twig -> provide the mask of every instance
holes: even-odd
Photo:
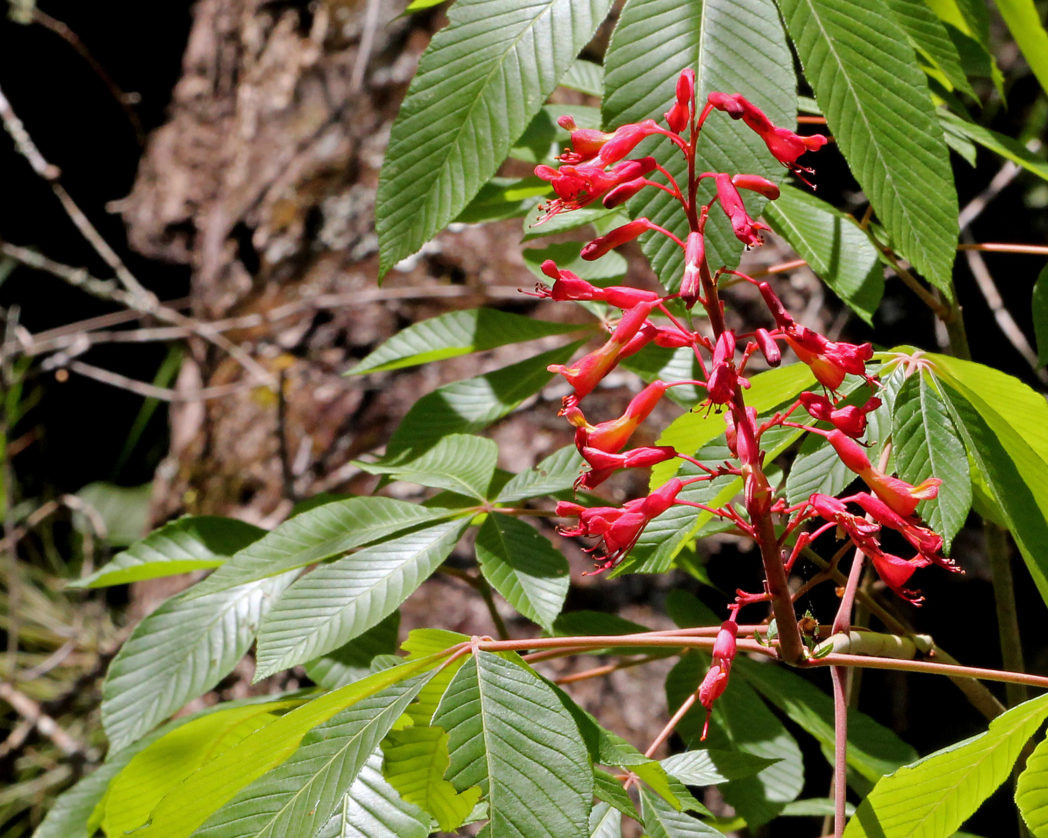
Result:
[[[607,675],[615,671],[631,668],[651,662],[665,659],[663,655],[647,655],[600,666],[556,678],[553,682],[559,685],[564,685]],[[534,659],[529,658],[529,663]]]
[[[991,566],[997,619],[1000,632],[1000,641],[1003,665],[1011,671],[1025,671],[1011,568],[1007,532],[989,521],[985,521],[983,530],[987,554]],[[1005,687],[1009,706],[1015,706],[1028,698],[1027,691],[1023,685],[1009,684]]]
[[[380,6],[380,0],[367,0],[361,37],[354,63],[349,84],[350,93],[359,93],[363,88],[365,72],[370,58],[374,43],[374,38],[378,25],[378,17]]]
[[[51,740],[67,757],[80,756],[90,760],[97,759],[98,755],[70,735],[51,717],[45,714],[38,703],[16,689],[7,681],[0,681],[0,699],[4,700],[22,717],[33,724],[41,734]]]
[[[55,364],[56,367],[63,367],[84,376],[112,386],[132,392],[147,398],[153,398],[167,402],[176,403],[194,402],[227,397],[232,394],[259,387],[257,382],[249,380],[226,385],[211,387],[183,393],[173,389],[160,387],[74,359],[70,359],[64,363]]]

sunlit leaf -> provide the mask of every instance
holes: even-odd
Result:
[[[392,654],[396,652],[400,618],[399,611],[394,611],[380,622],[342,646],[302,665],[309,678],[326,689],[336,689],[363,678],[370,674],[372,661],[377,655]]]
[[[986,732],[948,747],[905,767],[880,780],[870,794],[859,806],[844,833],[845,838],[938,838],[951,835],[1008,776],[1024,745],[1048,715],[1048,696],[1043,696],[1017,706],[994,719]]]
[[[1034,838],[1044,838],[1048,833],[1048,739],[1042,739],[1026,760],[1025,766],[1016,783],[1015,796],[1016,803],[1025,822]]]
[[[415,457],[411,451],[403,451],[389,455],[375,462],[358,461],[358,466],[369,473],[389,475],[395,479],[447,490],[481,500],[485,499],[497,465],[498,449],[496,443],[490,439],[464,434],[449,434]]]

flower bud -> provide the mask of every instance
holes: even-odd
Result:
[[[647,218],[642,217],[612,230],[608,233],[589,242],[581,250],[581,258],[588,261],[596,260],[613,249],[635,239],[652,228],[651,222]]]
[[[755,174],[738,174],[732,177],[732,182],[736,187],[745,189],[756,192],[771,200],[777,199],[780,195],[780,191],[779,186],[767,179]]]
[[[604,207],[610,209],[618,206],[630,199],[648,184],[645,179],[641,177],[615,187],[606,194],[602,202]]]
[[[766,329],[760,328],[755,330],[754,337],[758,347],[769,366],[774,367],[780,366],[781,358],[781,352],[777,343]]]

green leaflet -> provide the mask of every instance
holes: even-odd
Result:
[[[188,592],[187,596],[193,598],[221,591],[239,585],[310,565],[403,531],[449,517],[454,514],[453,510],[426,507],[382,497],[353,497],[348,499],[329,502],[307,510],[284,522],[265,536],[234,555],[231,560]]]
[[[723,835],[719,831],[683,811],[678,811],[643,786],[640,790],[641,814],[646,834],[651,838],[709,838]]]
[[[931,529],[944,537],[944,552],[948,555],[953,537],[963,525],[971,508],[972,492],[967,453],[946,405],[930,377],[920,373],[906,380],[895,399],[892,435],[896,468],[899,476],[914,485],[931,476],[940,478],[943,482],[935,499],[921,503],[920,513],[928,522]]]
[[[387,446],[387,457],[410,450],[417,455],[434,445],[446,435],[456,433],[473,433],[483,429],[512,411],[524,400],[538,391],[553,377],[547,369],[548,365],[566,362],[582,343],[575,343],[537,355],[493,372],[445,385],[424,396],[413,405],[393,434]]]
[[[202,597],[191,598],[184,594],[168,600],[139,623],[110,665],[103,687],[102,720],[112,748],[119,749],[132,742],[194,698],[208,691],[231,671],[252,644],[260,621],[275,599],[291,580],[289,574],[255,582]]]
[[[589,758],[574,721],[551,687],[526,667],[511,660],[481,650],[456,673],[432,722],[448,731],[451,762],[448,778],[459,791],[478,784],[484,791],[490,811],[489,833],[494,836],[518,835],[554,835],[569,838],[586,835],[593,792],[593,777]]]
[[[314,838],[427,838],[431,833],[431,816],[418,807],[403,800],[393,787],[382,776],[383,755],[380,749],[375,749],[336,808],[331,818]]]
[[[765,111],[775,124],[793,127],[796,110],[796,86],[792,59],[776,6],[771,0],[707,0],[685,3],[674,0],[631,0],[625,6],[605,56],[605,98],[602,106],[606,125],[611,127],[648,118],[660,118],[674,100],[675,85],[681,70],[691,66],[696,72],[698,102],[703,104],[710,91],[740,92]],[[718,113],[706,122],[698,148],[698,171],[756,173],[779,182],[784,170],[770,154],[762,141],[744,125]],[[628,203],[631,217],[646,216],[684,239],[689,228],[680,203],[660,190],[647,189]],[[678,286],[683,266],[683,253],[677,245],[660,234],[649,234],[641,238],[641,246],[663,284],[671,290]],[[712,267],[737,265],[742,248],[722,213],[715,207],[707,228],[706,253]],[[683,188],[687,171],[680,153],[667,141],[641,145],[671,171]],[[765,202],[747,196],[747,206],[756,218]],[[709,201],[713,194],[708,183],[700,193],[701,201]]]
[[[885,0],[780,0],[780,6],[804,68],[836,141],[894,244],[932,284],[952,298],[952,270],[958,233],[957,201],[947,149],[925,82],[904,32],[894,23]]]
[[[451,24],[432,38],[395,121],[381,174],[376,204],[376,224],[380,245],[380,275],[384,275],[396,262],[416,251],[460,212],[500,166],[513,142],[522,133],[574,61],[608,11],[611,0],[458,0],[447,12]]]
[[[305,575],[290,587],[263,618],[258,638],[256,681],[273,673],[335,650],[395,611],[449,555],[468,525],[468,520],[454,520],[437,524],[363,549]]]
[[[135,834],[145,838],[186,838],[216,811],[231,800],[244,788],[271,769],[281,764],[297,751],[307,733],[342,711],[416,675],[430,670],[440,662],[442,656],[434,655],[381,671],[363,680],[323,695],[288,713],[252,734],[201,767],[162,799],[152,812],[150,823]]]
[[[1011,709],[992,721],[986,732],[946,748],[907,766],[880,780],[866,799],[860,804],[845,831],[845,838],[937,838],[951,835],[1008,776],[1022,748],[1048,715],[1048,694]]]
[[[1035,838],[1044,838],[1048,833],[1048,739],[1042,739],[1026,761],[1025,767],[1016,784],[1015,800],[1025,822]]]
[[[866,322],[872,324],[872,317],[880,302],[884,290],[883,270],[876,250],[865,232],[859,228],[853,219],[811,194],[785,185],[778,199],[767,206],[765,218],[776,233],[786,239],[819,277]]]
[[[388,475],[395,479],[447,490],[483,501],[487,496],[497,463],[498,451],[496,443],[489,439],[467,434],[449,434],[415,457],[410,450],[384,457],[376,462],[357,461],[358,466],[369,473]]]
[[[344,790],[351,785],[372,753],[428,679],[429,672],[389,686],[374,695],[364,698],[313,729],[304,736],[298,749],[286,760],[242,789],[237,795],[212,814],[193,834],[197,838],[311,838],[328,820],[341,802]]]
[[[88,577],[70,583],[70,587],[95,588],[129,583],[202,569],[209,569],[221,565],[231,556],[265,534],[263,529],[232,519],[207,516],[183,517],[166,524],[118,554],[107,564]]]
[[[570,585],[568,560],[548,540],[532,526],[516,518],[494,512],[488,516],[478,531],[476,541],[476,554],[483,575],[500,594],[522,615],[549,630],[562,608]]]
[[[509,503],[530,498],[554,494],[571,488],[578,476],[583,465],[583,461],[575,445],[568,445],[545,458],[532,469],[517,474],[505,484],[494,501],[498,503]]]
[[[303,665],[308,677],[324,689],[336,689],[363,678],[372,673],[371,664],[376,656],[394,654],[396,650],[400,620],[399,611],[395,611],[374,626],[340,647]]]
[[[1042,366],[1048,364],[1048,267],[1044,267],[1040,273],[1035,283],[1032,295],[1032,309],[1039,362]]]
[[[932,65],[928,70],[929,74],[940,79],[947,88],[953,88],[974,98],[976,95],[963,70],[961,58],[943,23],[925,3],[912,3],[907,0],[887,0],[895,20],[904,31],[914,46]]]
[[[435,818],[443,831],[453,831],[462,824],[480,799],[481,790],[474,786],[460,793],[443,777],[450,763],[447,744],[449,735],[439,727],[411,726],[403,730],[390,732],[383,746],[384,758],[383,773],[386,779],[406,801],[416,804]]]
[[[1017,140],[999,133],[940,108],[937,112],[940,120],[944,127],[956,131],[998,155],[1017,164],[1038,177],[1048,180],[1048,163],[1040,156],[1032,152]]]
[[[1048,34],[1042,21],[1042,16],[1032,0],[996,0],[995,4],[1038,81],[1043,91],[1048,92]]]
[[[574,331],[577,327],[570,324],[552,323],[489,308],[449,312],[409,326],[390,338],[361,361],[349,374],[355,375],[399,369],[468,354],[506,345]]]

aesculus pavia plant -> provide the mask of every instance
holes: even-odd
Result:
[[[193,570],[215,571],[142,621],[110,664],[101,711],[113,753],[62,799],[37,836],[267,836],[409,838],[462,829],[493,838],[611,838],[627,834],[680,838],[721,834],[950,837],[1006,779],[1048,714],[1048,697],[1023,694],[1048,679],[1022,672],[1017,636],[1001,630],[1005,670],[963,666],[911,622],[928,590],[927,613],[978,566],[950,550],[971,510],[986,518],[989,543],[1009,532],[1041,597],[1048,600],[1048,405],[1020,381],[970,360],[951,270],[957,244],[957,203],[942,126],[988,143],[994,135],[956,111],[971,89],[948,26],[930,6],[856,0],[628,0],[599,66],[576,59],[612,6],[609,0],[457,0],[422,59],[390,138],[376,205],[382,275],[450,224],[523,217],[526,240],[593,224],[595,238],[524,250],[537,282],[528,305],[572,304],[594,316],[582,325],[486,309],[450,312],[408,327],[363,358],[352,372],[378,383],[400,368],[543,338],[545,351],[424,394],[378,453],[355,464],[383,479],[434,491],[318,499],[269,532],[218,518],[188,517],[165,525],[80,584],[94,588]],[[783,277],[802,260],[869,324],[889,269],[944,326],[953,355],[848,342],[791,306]],[[947,675],[990,728],[924,758],[884,724],[883,702],[857,703],[856,668]],[[571,696],[572,684],[626,670],[649,673],[669,657],[665,704],[639,708],[660,731],[640,749],[605,727]],[[664,609],[677,628],[656,630],[603,612],[565,610],[572,572],[610,590],[620,574],[676,572]],[[501,470],[496,443],[478,434],[538,395],[552,382],[568,444],[519,474]],[[425,627],[398,638],[400,605],[435,572],[468,585],[487,606],[492,636]],[[275,675],[289,692],[220,704],[190,716],[170,717],[229,673],[254,643],[257,680]],[[815,196],[815,156],[840,152],[869,200],[858,220]],[[1015,804],[1034,835],[1047,835],[1045,745],[1042,738],[1016,780]],[[710,533],[743,545],[728,583],[714,587],[693,547]],[[738,259],[773,232],[801,256],[783,266],[750,268]],[[662,286],[628,282],[623,250],[639,245]],[[794,52],[816,97],[801,106],[826,135],[798,128]],[[558,83],[603,99],[603,109],[547,102]],[[830,764],[821,774],[797,742],[796,731],[815,738]],[[608,389],[632,383],[622,414],[601,414]],[[622,500],[619,471],[648,474],[648,488]],[[829,624],[803,612],[813,594],[838,609]],[[998,615],[1007,623],[1010,583],[998,566]],[[655,437],[650,424],[670,401],[681,413]],[[604,660],[566,671],[547,663],[596,654]],[[499,177],[505,157],[527,165],[528,177]],[[965,50],[982,50],[978,20],[969,21]],[[1009,709],[979,679],[1007,683]],[[576,541],[591,560],[572,569]],[[831,696],[817,686],[828,667]],[[1030,171],[1038,162],[1010,150]]]

